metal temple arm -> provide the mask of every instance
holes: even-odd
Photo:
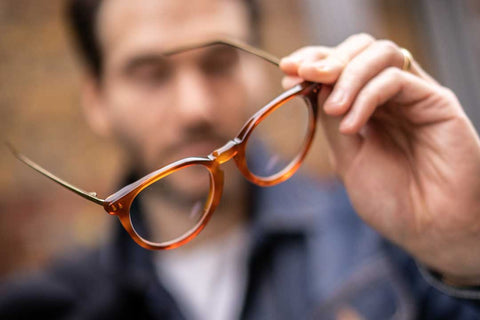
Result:
[[[18,152],[10,143],[6,142],[7,146],[15,157],[36,171],[47,177],[55,182],[68,189],[79,195],[84,198],[97,204],[103,206],[105,201],[97,197],[95,192],[87,192],[59,178],[36,163],[24,155]]]
[[[264,60],[277,66],[279,66],[280,60],[279,58],[265,51],[238,40],[229,38],[219,38],[214,40],[199,42],[175,48],[176,49],[166,51],[162,54],[166,55],[166,56],[197,48],[201,48],[217,44],[222,44],[239,49],[245,52],[255,55],[260,58]]]

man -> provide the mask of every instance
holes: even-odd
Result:
[[[405,56],[394,43],[375,40],[367,35],[355,35],[334,48],[310,47],[299,50],[281,61],[285,88],[304,80],[325,83],[318,95],[320,120],[329,141],[335,167],[359,216],[386,238],[406,250],[409,255],[368,227],[355,215],[342,188],[337,185],[325,185],[302,179],[270,188],[249,190],[234,169],[225,172],[231,182],[213,220],[187,250],[153,253],[135,245],[123,230],[119,230],[110,244],[92,255],[55,267],[43,276],[26,283],[13,285],[3,294],[0,309],[5,318],[22,315],[86,319],[124,318],[155,319],[232,319],[290,319],[321,318],[352,319],[479,318],[480,258],[478,246],[480,238],[480,141],[453,94],[430,78],[415,62],[407,69]],[[175,57],[171,65],[165,65],[163,52],[194,41],[222,34],[238,39],[251,40],[254,32],[249,25],[251,2],[199,0],[187,2],[169,0],[140,2],[104,0],[93,6],[91,32],[82,37],[89,64],[83,95],[86,117],[97,134],[114,137],[130,157],[134,179],[182,156],[205,155],[232,137],[243,123],[247,95],[252,94],[248,81],[255,81],[256,73],[242,73],[235,68],[240,62],[227,51],[206,50],[187,52]],[[174,204],[172,198],[165,198],[162,203],[142,208],[143,215],[156,208]],[[306,203],[290,203],[287,198],[293,193],[301,193]],[[89,21],[81,14],[76,16],[79,23]],[[226,61],[222,68],[215,68],[217,60]],[[184,181],[195,180],[195,173],[191,173]],[[427,283],[434,283],[443,293]]]

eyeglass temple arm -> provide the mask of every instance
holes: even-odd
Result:
[[[170,51],[164,52],[164,55],[170,55],[181,52],[197,48],[205,47],[217,44],[224,44],[232,47],[237,48],[243,51],[257,56],[268,62],[273,64],[279,67],[280,60],[279,58],[267,52],[243,42],[233,39],[225,38],[223,39],[217,39],[210,41],[183,46]]]
[[[10,143],[6,142],[7,146],[15,157],[22,162],[36,171],[64,187],[70,190],[84,198],[97,204],[103,206],[105,201],[105,200],[101,199],[97,197],[95,192],[87,192],[79,188],[74,186],[67,182],[59,178],[42,167],[24,155],[18,152]]]

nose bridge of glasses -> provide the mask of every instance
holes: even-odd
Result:
[[[228,161],[234,157],[237,153],[238,152],[237,147],[239,145],[240,141],[236,138],[234,139],[229,141],[223,146],[217,149],[211,153],[208,157],[209,158],[218,162],[218,164],[222,164]]]

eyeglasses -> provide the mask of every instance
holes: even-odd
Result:
[[[123,226],[135,242],[144,248],[154,250],[172,249],[187,243],[197,236],[206,225],[220,202],[224,181],[223,170],[219,167],[224,163],[233,159],[238,169],[247,180],[260,186],[273,186],[290,178],[300,166],[310,148],[316,128],[318,109],[316,98],[322,84],[304,82],[282,93],[250,117],[240,130],[237,136],[205,157],[191,157],[179,160],[161,168],[126,186],[105,199],[100,199],[95,192],[87,192],[57,177],[17,151],[13,146],[9,145],[12,152],[19,160],[45,176],[86,199],[101,206],[111,215],[117,216]],[[262,133],[266,124],[270,121],[269,130],[280,131],[275,120],[279,114],[295,121],[286,131],[297,137],[287,157],[271,150],[265,150]],[[238,41],[229,39],[219,39],[181,47],[164,53],[165,57],[190,50],[218,45],[224,45],[258,57],[278,67],[279,59],[259,49]],[[145,217],[136,213],[139,206],[142,210]],[[146,225],[153,226],[148,232]]]

